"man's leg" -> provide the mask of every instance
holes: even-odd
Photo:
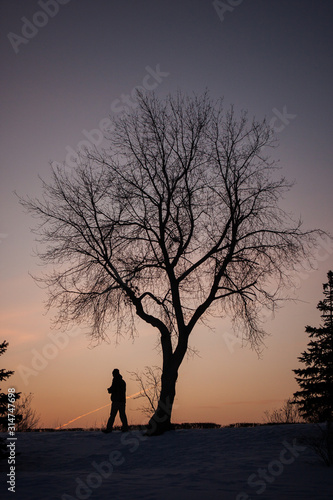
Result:
[[[120,403],[119,406],[119,411],[120,417],[122,424],[122,431],[124,432],[128,431],[128,426],[127,417],[125,411],[125,409],[126,403]]]
[[[106,430],[109,432],[111,432],[113,427],[114,421],[117,414],[119,408],[117,403],[113,402],[111,405],[111,409],[110,416],[108,420]]]

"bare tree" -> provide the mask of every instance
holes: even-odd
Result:
[[[16,406],[16,414],[20,415],[21,419],[17,425],[17,431],[25,432],[35,430],[39,424],[40,417],[32,407],[33,393],[24,394],[19,401]]]
[[[292,220],[278,205],[280,198],[291,186],[285,179],[275,179],[276,164],[267,157],[268,148],[273,146],[273,134],[266,122],[249,121],[245,112],[237,117],[233,109],[224,112],[221,102],[213,103],[207,95],[187,97],[179,93],[160,102],[154,95],[139,95],[137,110],[117,121],[108,149],[89,151],[69,174],[64,167],[53,169],[53,181],[44,184],[44,197],[39,200],[27,200],[23,203],[42,221],[37,230],[43,245],[40,256],[45,265],[53,265],[53,271],[39,278],[49,289],[49,306],[58,306],[60,324],[87,321],[91,326],[91,337],[101,340],[113,326],[115,333],[134,328],[135,316],[156,328],[159,335],[163,359],[159,405],[150,422],[150,433],[159,433],[169,428],[179,367],[188,349],[189,338],[196,325],[211,313],[229,314],[242,329],[243,337],[257,349],[265,335],[260,322],[260,312],[263,307],[274,308],[279,298],[279,292],[290,280],[290,272],[306,256],[309,243],[315,240],[317,233],[302,231],[300,222]]]
[[[140,409],[143,413],[149,417],[156,412],[158,406],[158,402],[161,388],[161,369],[156,366],[151,367],[147,365],[143,371],[144,372],[130,372],[132,379],[138,383],[140,388],[140,394],[133,399],[145,398],[145,404]]]
[[[300,416],[298,405],[293,402],[291,399],[286,400],[281,408],[270,411],[266,410],[264,413],[266,423],[273,424],[291,424],[304,422],[304,419]]]

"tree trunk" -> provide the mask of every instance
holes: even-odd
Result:
[[[187,351],[188,345],[188,339],[190,331],[185,326],[182,319],[182,327],[179,332],[178,343],[174,353],[172,350],[171,336],[170,332],[166,329],[161,330],[161,343],[163,355],[163,366],[161,380],[161,390],[159,402],[156,410],[149,422],[146,431],[146,435],[152,436],[161,434],[172,429],[171,420],[171,416],[176,390],[176,384],[178,376],[178,371],[181,364]]]
[[[178,375],[178,368],[174,367],[172,362],[167,363],[169,364],[164,363],[162,376],[161,377],[161,393],[157,408],[150,420],[147,427],[146,434],[152,436],[159,435],[167,431],[172,429],[171,420],[171,416],[173,404],[174,403],[176,383]]]

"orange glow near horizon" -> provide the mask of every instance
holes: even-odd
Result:
[[[326,276],[326,268],[330,265],[325,261],[322,272],[312,274],[312,280],[303,281],[302,303],[297,304],[289,303],[277,313],[276,317],[268,320],[266,326],[270,336],[266,338],[267,348],[260,359],[248,348],[242,348],[241,342],[231,340],[231,326],[227,319],[216,320],[211,324],[212,330],[200,324],[193,334],[191,344],[199,352],[198,356],[186,358],[180,368],[172,417],[172,422],[212,422],[223,425],[243,421],[262,422],[265,411],[280,407],[297,389],[292,370],[298,367],[297,357],[307,345],[308,337],[305,332],[305,324],[318,325],[320,321],[320,314],[316,308]],[[145,366],[161,365],[160,353],[156,349],[156,331],[140,324],[137,338],[132,343],[123,338],[119,344],[103,343],[91,349],[84,331],[76,333],[55,341],[55,333],[48,328],[48,319],[38,314],[27,317],[25,328],[15,324],[12,317],[4,314],[2,318],[2,331],[10,334],[3,338],[9,341],[9,348],[1,359],[3,368],[16,371],[0,388],[5,393],[10,386],[24,394],[33,393],[32,407],[41,417],[40,428],[63,429],[85,417],[82,427],[102,427],[110,404],[109,397],[105,399],[113,368],[118,367],[126,380],[129,395],[127,413],[130,425],[139,425],[147,423],[135,398],[142,393],[136,381],[131,378],[130,373],[143,370]],[[24,310],[25,302],[24,297],[16,302],[18,311]],[[4,289],[0,295],[5,296]]]
[[[109,402],[108,404],[96,409],[81,415],[71,420],[66,423],[61,425],[61,426],[56,427],[55,430],[59,430],[65,427],[79,419],[89,415],[109,406]]]
[[[64,427],[65,427],[79,419],[94,413],[111,405],[110,404],[109,402],[108,404],[91,411],[81,415],[75,418],[60,426],[56,427],[56,430],[58,430]],[[143,393],[144,392],[143,390],[136,393],[126,397],[126,399],[131,399]]]
[[[322,285],[326,276],[326,269],[313,275],[312,280],[304,281],[303,302],[295,305],[290,302],[271,319],[267,321],[267,330],[271,335],[266,338],[267,348],[260,359],[248,348],[242,348],[240,341],[230,341],[231,327],[227,319],[216,320],[211,324],[212,331],[201,324],[193,333],[191,344],[199,352],[198,356],[186,358],[180,368],[172,417],[172,422],[212,422],[223,425],[242,421],[261,422],[265,411],[280,407],[297,389],[292,370],[298,367],[297,358],[308,342],[305,325],[319,325],[320,315],[315,306],[321,297]],[[13,332],[4,338],[10,343],[8,349],[1,359],[4,368],[16,371],[0,388],[5,393],[10,386],[24,394],[33,393],[32,407],[41,417],[40,428],[63,429],[85,417],[82,427],[102,427],[110,404],[109,397],[105,398],[113,367],[119,368],[126,381],[129,394],[127,412],[130,426],[145,424],[146,420],[135,397],[142,393],[136,381],[130,376],[131,372],[141,371],[146,366],[161,365],[160,353],[156,349],[156,331],[140,324],[137,338],[132,343],[124,339],[115,346],[113,342],[99,344],[91,350],[84,330],[55,341],[55,332],[48,329],[48,319],[37,314],[27,318],[24,330],[12,323],[12,317],[2,316],[3,332]],[[17,300],[17,310],[24,309],[25,301]],[[26,332],[32,333],[30,338]]]

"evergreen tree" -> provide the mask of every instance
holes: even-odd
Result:
[[[8,407],[8,394],[6,393],[0,392],[0,430],[6,431],[8,421],[7,417]],[[10,370],[6,370],[2,368],[0,371],[0,382],[7,380],[15,372]],[[0,438],[0,459],[6,457],[6,448],[4,440]],[[3,341],[0,345],[0,356],[5,353],[8,347],[8,341]],[[21,393],[15,393],[15,400],[19,399]]]
[[[299,404],[300,413],[308,420],[314,422],[321,422],[326,421],[329,429],[332,423],[333,407],[333,272],[329,271],[327,275],[329,281],[323,285],[323,289],[324,299],[319,302],[317,308],[322,312],[321,316],[323,321],[321,326],[318,328],[307,326],[306,331],[309,335],[311,340],[308,344],[308,349],[298,358],[301,363],[304,363],[305,368],[293,370],[296,375],[296,380],[301,389],[294,394],[295,402]]]
[[[7,412],[8,400],[7,393],[2,393],[1,391],[0,396],[0,428],[4,427],[7,421]],[[8,379],[15,372],[2,369],[0,369],[0,382],[1,382]],[[0,344],[0,356],[6,352],[8,346],[8,342],[4,341]]]

